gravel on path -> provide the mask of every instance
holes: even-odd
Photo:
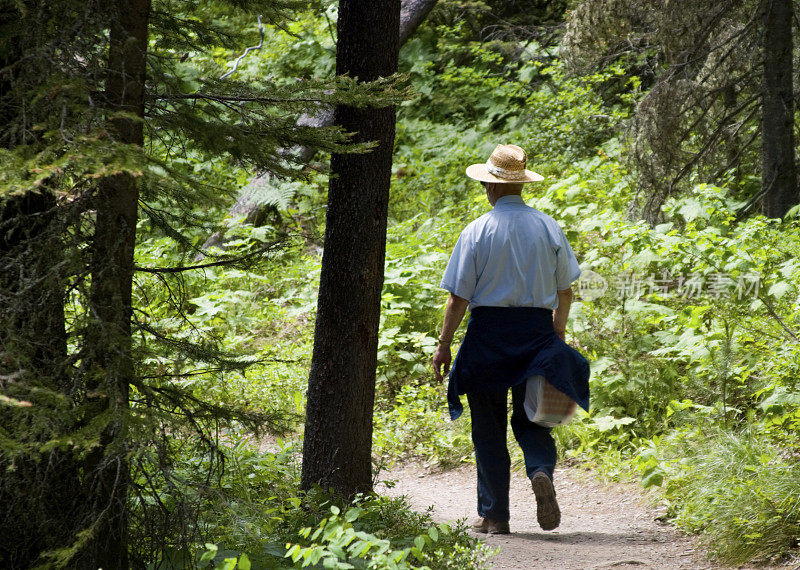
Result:
[[[529,480],[521,473],[512,473],[510,496],[511,516],[511,535],[480,535],[488,546],[501,550],[489,560],[494,569],[612,569],[616,570],[681,569],[717,569],[696,546],[693,539],[681,534],[668,524],[657,521],[659,514],[644,503],[642,490],[633,485],[617,484],[609,485],[601,484],[590,474],[576,468],[564,467],[556,470],[555,485],[562,516],[561,524],[555,531],[541,531],[537,523],[535,502]],[[470,525],[476,518],[475,466],[464,466],[447,472],[430,472],[418,465],[406,465],[381,474],[380,481],[395,481],[394,487],[379,486],[377,490],[390,496],[405,495],[414,510],[425,511],[432,505],[434,519],[441,522],[465,519]]]

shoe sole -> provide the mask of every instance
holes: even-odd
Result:
[[[552,530],[558,527],[560,523],[561,513],[556,498],[555,490],[549,477],[542,472],[537,472],[532,478],[532,489],[536,498],[537,508],[537,519],[540,526],[543,530]]]

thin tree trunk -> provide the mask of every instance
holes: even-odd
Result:
[[[97,414],[111,410],[111,419],[101,436],[100,447],[90,456],[87,468],[96,474],[92,491],[97,512],[102,513],[94,528],[94,536],[81,563],[83,568],[128,569],[127,534],[127,494],[129,469],[126,457],[126,431],[129,385],[134,373],[131,351],[132,286],[133,260],[138,212],[138,186],[132,174],[120,173],[101,180],[98,187],[89,306],[94,319],[87,334],[87,370],[89,391],[96,389],[100,396],[95,407]],[[120,0],[117,5],[116,17],[111,26],[107,93],[110,111],[123,111],[141,119],[144,115],[143,101],[146,73],[146,54],[151,0]],[[142,146],[143,142],[143,121],[130,118],[115,118],[111,124],[119,142]]]
[[[736,120],[735,111],[737,107],[737,96],[735,84],[730,84],[725,86],[723,93],[723,104],[727,118],[725,122],[724,140],[726,161],[726,165],[725,170],[729,171],[732,169],[736,169],[736,179],[738,180],[740,176],[740,169],[739,167],[741,151],[739,138],[736,133]]]
[[[795,161],[794,126],[792,35],[793,9],[792,0],[762,0],[763,47],[762,108],[762,190],[763,194],[762,211],[767,217],[781,217],[800,200],[798,192]]]
[[[334,154],[332,158],[326,226],[313,354],[309,381],[301,485],[305,490],[317,484],[347,498],[372,490],[371,461],[372,427],[381,289],[383,280],[388,202],[395,123],[395,107],[362,110],[340,105],[335,111],[335,122],[347,131],[356,133],[356,141],[378,141],[378,146],[367,154]],[[337,58],[337,74],[347,74],[366,82],[391,75],[397,71],[400,0],[340,0],[339,7]]]

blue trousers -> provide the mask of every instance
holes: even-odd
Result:
[[[492,391],[468,392],[467,396],[472,422],[472,438],[475,451],[477,472],[477,508],[479,516],[497,521],[506,521],[510,519],[509,506],[510,460],[506,440],[508,407],[507,398],[508,389]],[[552,480],[557,454],[550,428],[539,426],[529,421],[524,411],[525,382],[512,388],[512,406],[511,425],[514,436],[523,451],[527,476],[531,477],[538,471],[544,471]]]

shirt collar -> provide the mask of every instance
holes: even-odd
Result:
[[[496,202],[494,208],[496,209],[499,207],[507,207],[516,205],[520,205],[524,206],[526,205],[524,201],[520,195],[507,195],[499,198]]]

